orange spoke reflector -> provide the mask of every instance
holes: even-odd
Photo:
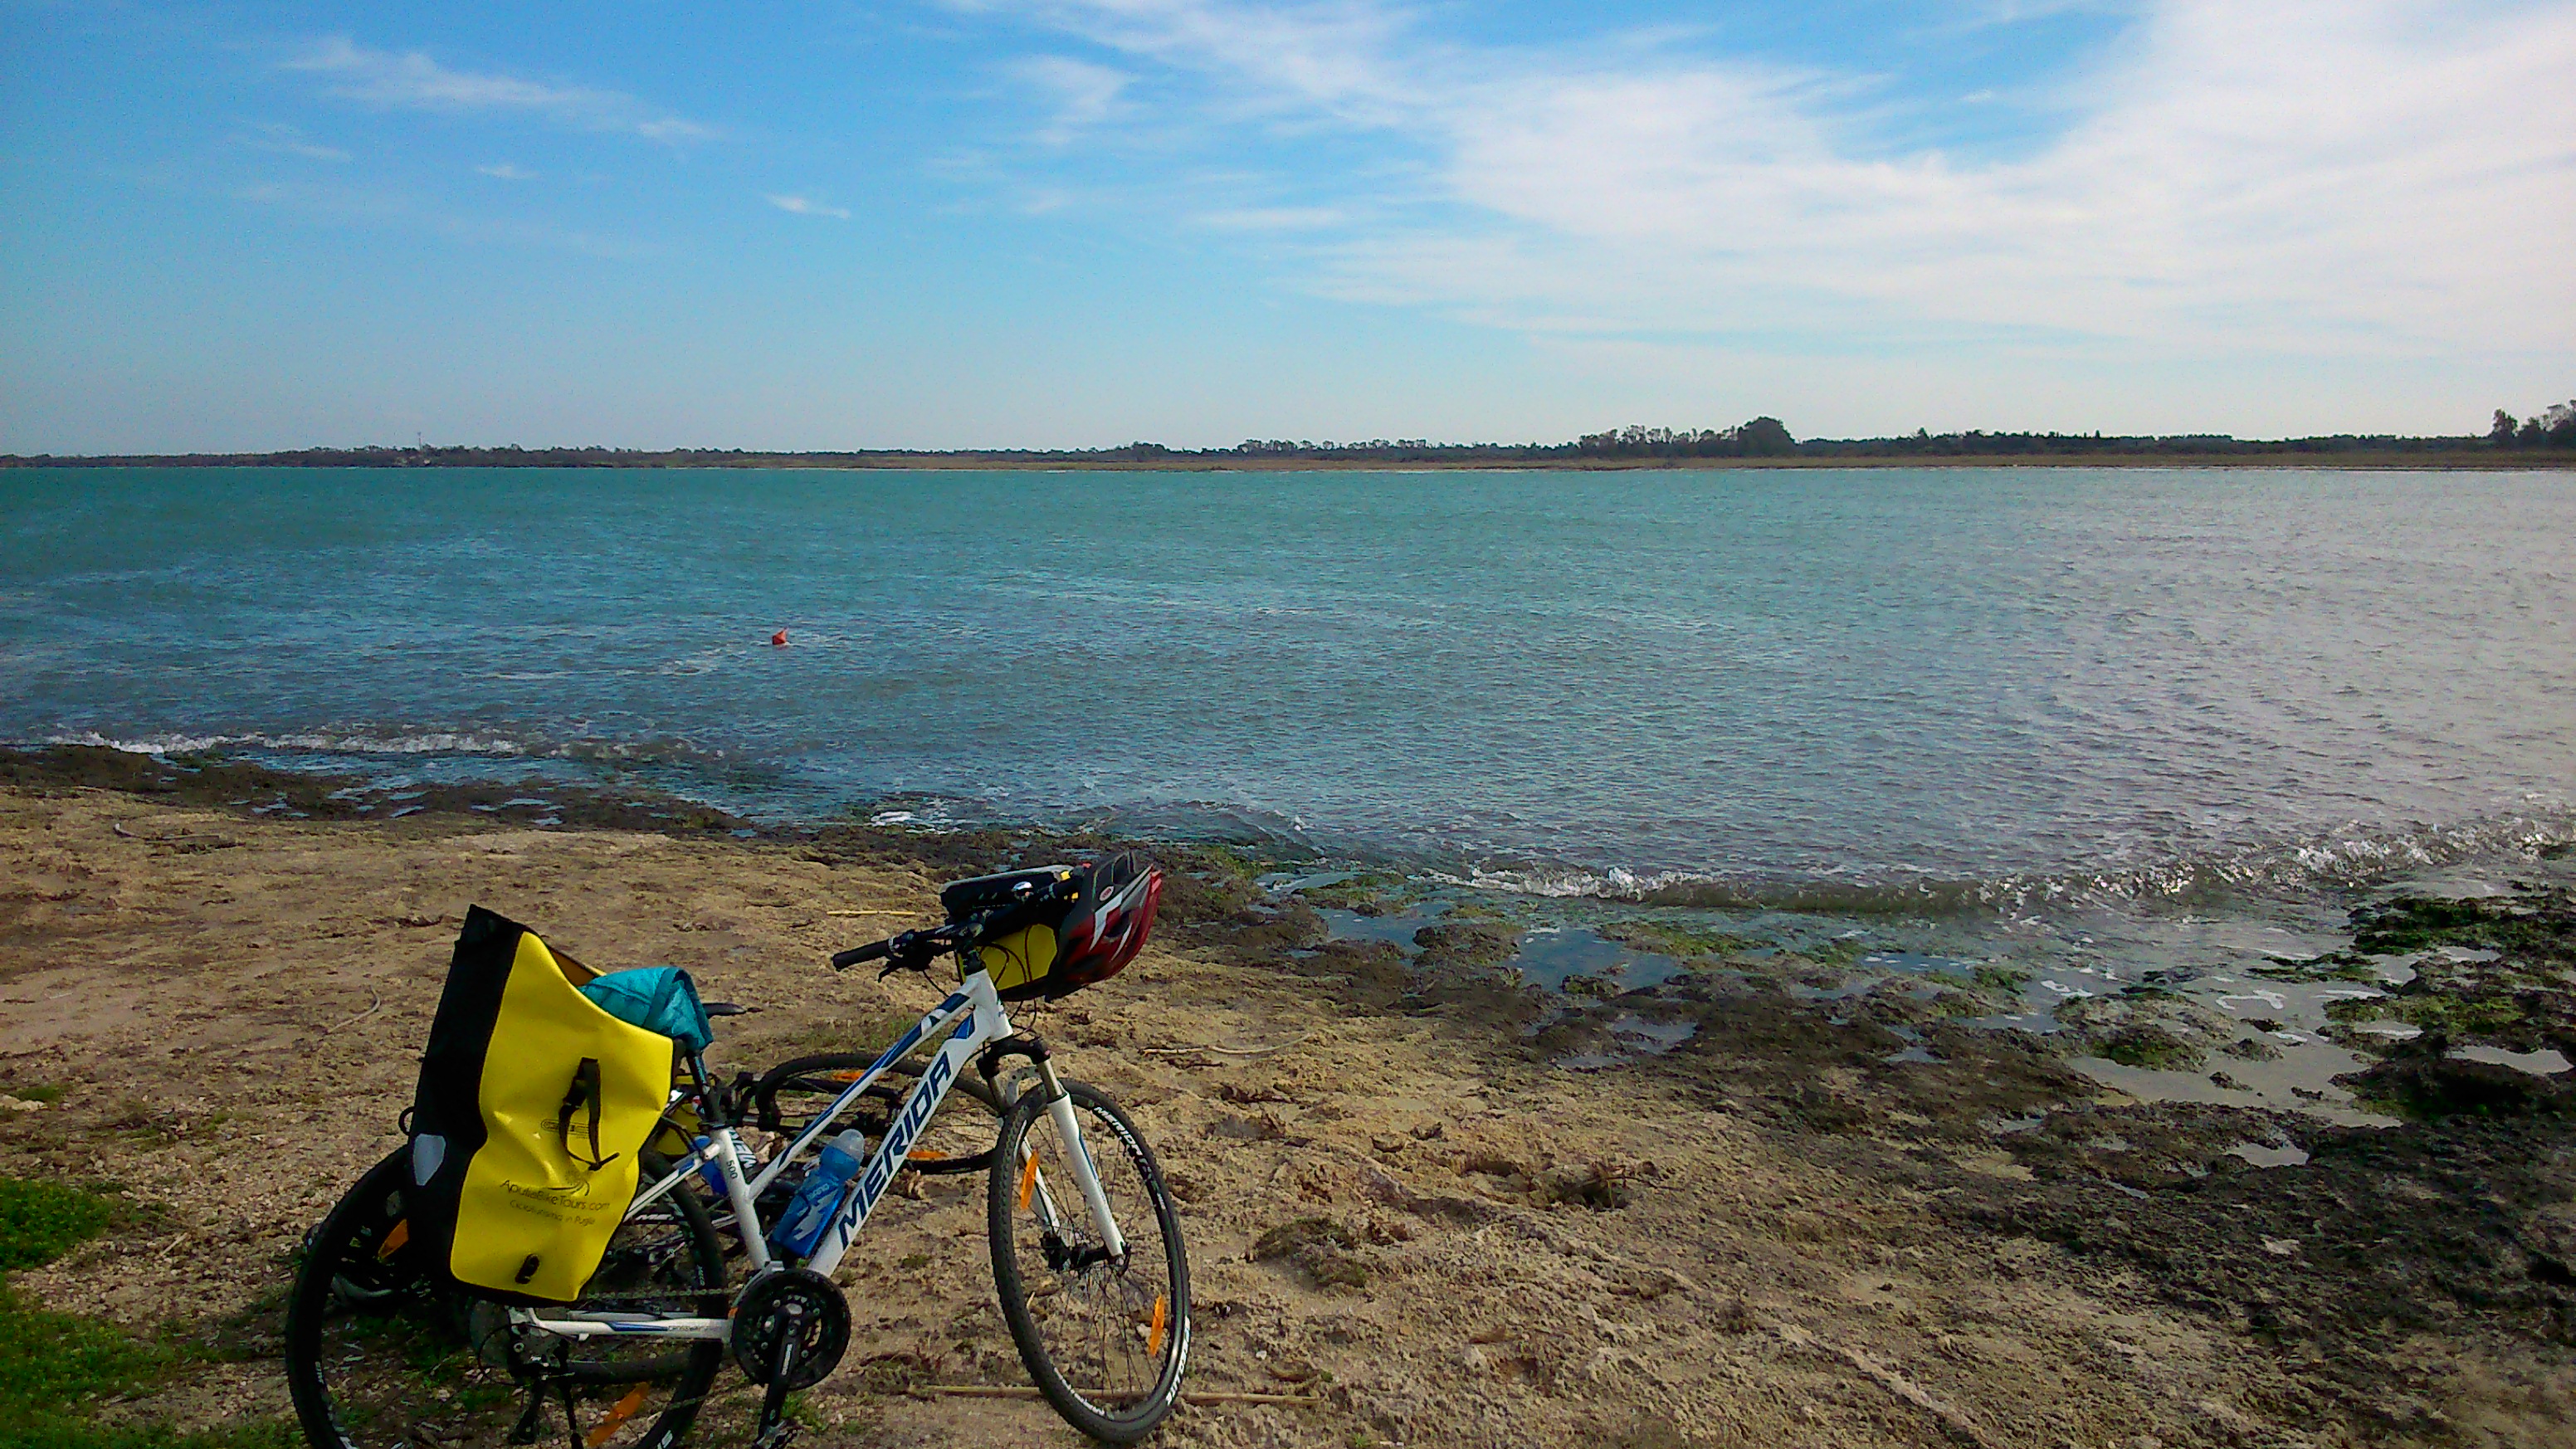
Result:
[[[858,1081],[864,1076],[864,1072],[858,1071],[843,1071],[829,1074],[825,1079],[831,1081],[846,1083]]]
[[[409,1235],[408,1219],[399,1219],[388,1232],[376,1252],[376,1256],[381,1260],[389,1257],[407,1243]]]
[[[585,1449],[599,1449],[618,1429],[641,1409],[650,1385],[639,1382],[609,1410],[608,1417],[584,1438]]]
[[[950,1155],[942,1151],[931,1149],[917,1149],[907,1153],[907,1162],[939,1162],[948,1160]]]
[[[1029,1208],[1038,1174],[1038,1161],[1035,1152],[1025,1154],[1017,1195],[1017,1206],[1020,1211],[1025,1211]]]
[[[1153,1305],[1149,1334],[1148,1358],[1159,1357],[1167,1328],[1169,1301],[1168,1294],[1158,1294]]]

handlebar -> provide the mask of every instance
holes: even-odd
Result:
[[[973,921],[924,930],[906,931],[888,939],[838,952],[829,959],[836,971],[873,960],[890,960],[887,972],[902,969],[926,970],[930,960],[937,955],[958,949],[973,927]]]
[[[836,953],[830,959],[831,966],[836,970],[845,970],[852,966],[871,960],[885,957],[890,954],[891,941],[880,941]]]

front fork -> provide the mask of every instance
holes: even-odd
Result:
[[[1048,1112],[1059,1134],[1069,1146],[1072,1171],[1109,1262],[1123,1262],[1127,1249],[1084,1139],[1069,1095],[1048,1057],[1040,1053],[1035,1059]],[[1042,1179],[1035,1185],[1040,1194],[1046,1191]],[[1051,1196],[1046,1201],[1049,1216],[1053,1217]]]

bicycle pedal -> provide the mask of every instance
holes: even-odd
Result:
[[[751,1449],[788,1449],[795,1438],[798,1426],[790,1421],[780,1420],[756,1437]]]

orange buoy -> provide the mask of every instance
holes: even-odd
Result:
[[[770,642],[773,647],[785,647],[788,643],[788,636],[786,631],[782,629],[773,633]]]

